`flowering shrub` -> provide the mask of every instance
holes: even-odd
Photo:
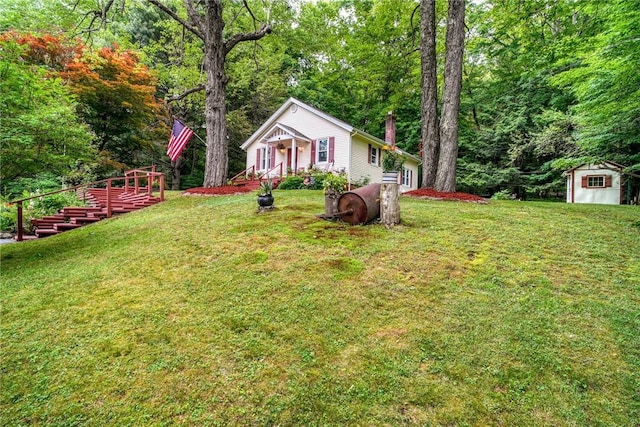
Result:
[[[401,171],[403,165],[406,159],[397,151],[395,146],[386,145],[382,147],[383,152],[382,163],[382,167],[384,172],[397,171]]]
[[[347,178],[342,174],[336,174],[328,173],[324,178],[323,185],[324,193],[327,194],[331,193],[334,194],[342,194],[347,188]]]

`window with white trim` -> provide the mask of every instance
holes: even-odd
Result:
[[[260,151],[260,164],[259,166],[260,170],[266,170],[268,167],[268,151],[266,147],[264,147],[259,149]]]
[[[411,170],[404,168],[403,167],[402,174],[402,185],[405,186],[410,187],[411,185]]]
[[[378,166],[380,165],[381,153],[381,149],[377,147],[374,147],[370,145],[369,148],[369,163],[373,165]]]
[[[328,160],[329,142],[328,138],[322,138],[317,140],[317,159],[317,163],[327,162]]]
[[[605,186],[605,179],[604,175],[600,175],[598,176],[588,176],[587,179],[587,187],[590,188],[604,188]]]

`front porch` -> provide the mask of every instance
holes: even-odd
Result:
[[[312,140],[293,128],[277,122],[272,128],[267,131],[261,139],[263,146],[257,150],[255,166],[255,172],[280,177],[298,173],[305,171],[311,162],[311,150]],[[282,164],[282,168],[277,166]]]

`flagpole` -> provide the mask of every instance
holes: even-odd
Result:
[[[205,141],[195,132],[193,132],[193,135],[197,137],[203,144],[205,147],[207,146],[206,141]],[[177,120],[183,123],[182,120],[178,119],[176,116],[172,116],[174,120]]]
[[[203,143],[205,147],[207,146],[206,142],[196,133],[194,132],[193,134]]]

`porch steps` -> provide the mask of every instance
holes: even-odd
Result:
[[[232,185],[240,187],[247,188],[253,190],[258,190],[260,187],[261,180],[257,179],[252,179],[236,178],[231,181]],[[281,180],[278,178],[271,178],[274,190],[277,187]]]
[[[38,238],[58,234],[65,231],[75,229],[91,223],[97,222],[107,217],[107,194],[106,189],[98,188],[91,188],[81,195],[89,205],[84,207],[65,207],[58,213],[30,221],[35,227],[35,234]],[[112,214],[123,214],[151,206],[161,201],[159,197],[155,197],[145,193],[141,194],[127,193],[121,188],[111,188],[110,193],[110,203]]]

